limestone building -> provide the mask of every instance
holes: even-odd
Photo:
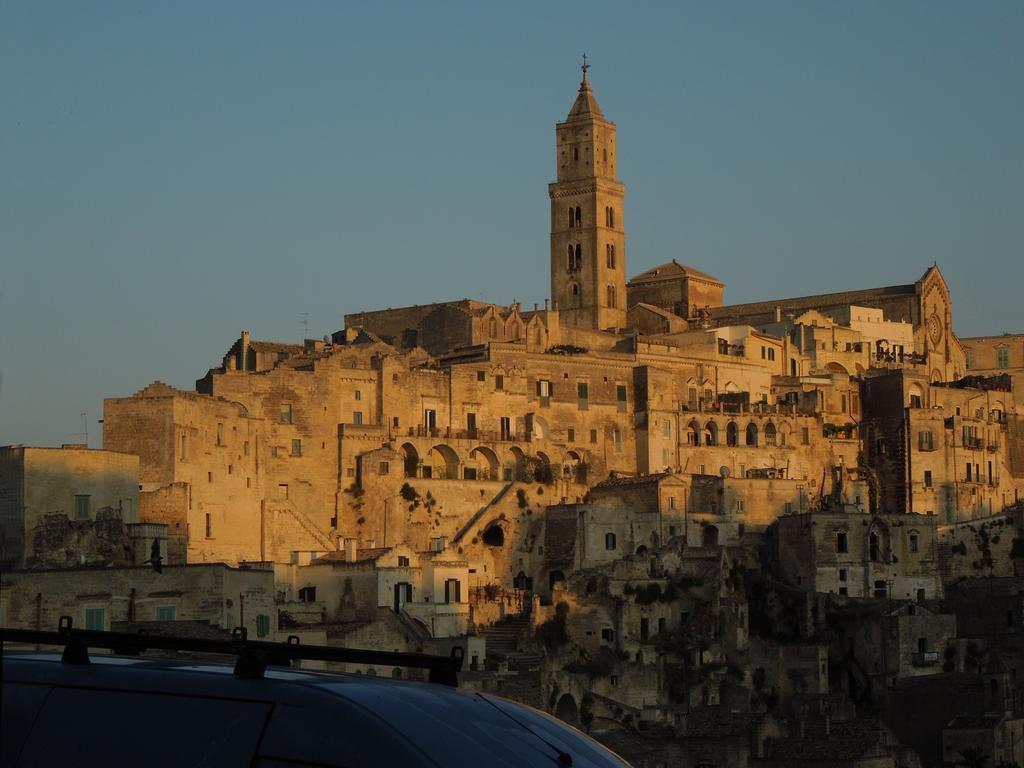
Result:
[[[958,380],[965,371],[964,349],[953,332],[950,290],[935,265],[912,284],[730,306],[723,303],[725,284],[705,272],[671,261],[627,280],[623,183],[618,178],[616,126],[603,115],[585,72],[571,109],[555,130],[555,180],[550,186],[550,298],[532,309],[466,299],[345,315],[345,327],[326,340],[292,344],[255,340],[245,331],[190,393],[156,383],[130,397],[112,398],[105,403],[104,446],[139,456],[141,518],[168,525],[168,538],[194,562],[294,561],[294,552],[333,552],[349,537],[362,549],[406,545],[421,553],[443,536],[482,583],[548,582],[543,543],[546,506],[589,504],[605,481],[665,474],[681,485],[672,523],[658,523],[659,543],[678,535],[691,542],[729,544],[767,528],[777,516],[845,506],[890,514],[933,513],[949,520],[992,512],[1017,498],[1024,481],[1024,449],[1010,392],[987,406],[986,414],[1005,414],[1006,427],[986,426],[985,457],[971,458],[971,478],[957,476],[968,464],[956,439],[940,454],[912,441],[944,403],[943,433],[975,427],[961,388],[939,386]]]

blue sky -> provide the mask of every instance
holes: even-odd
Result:
[[[298,341],[307,312],[312,337],[339,329],[345,312],[466,297],[529,305],[548,296],[548,183],[554,176],[553,128],[574,101],[581,51],[589,52],[594,91],[606,115],[618,124],[619,175],[626,184],[627,270],[631,275],[674,257],[721,278],[730,303],[914,281],[935,260],[951,283],[958,334],[1024,331],[1019,297],[1024,274],[1024,2],[504,3],[66,2],[6,0],[0,11],[0,443],[56,444],[79,439],[84,411],[97,446],[103,397],[128,395],[156,379],[187,388],[216,363],[243,327],[257,338]]]

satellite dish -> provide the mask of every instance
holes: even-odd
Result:
[[[730,474],[730,469],[726,466],[720,466],[720,476],[723,478],[728,478]]]

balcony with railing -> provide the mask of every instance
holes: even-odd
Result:
[[[523,432],[496,430],[435,428],[420,425],[413,427],[408,427],[407,436],[412,437],[425,437],[441,439],[461,439],[482,442],[531,442],[531,433]]]
[[[914,652],[912,660],[913,665],[917,667],[925,667],[934,666],[939,663],[939,653],[935,651]]]

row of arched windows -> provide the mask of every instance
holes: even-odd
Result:
[[[613,285],[607,285],[607,306],[610,308],[615,308],[617,305],[617,296],[616,287]]]
[[[606,219],[605,226],[609,228],[615,228],[615,213],[614,208],[610,206],[605,206],[605,217]]]
[[[567,247],[567,267],[568,271],[577,271],[581,269],[582,263],[582,255],[581,246],[578,242],[577,244],[569,244]]]
[[[609,269],[615,269],[616,265],[616,250],[614,244],[606,244],[606,264]]]
[[[582,226],[581,208],[577,205],[574,209],[573,207],[568,208],[568,228],[578,228]]]
[[[719,436],[717,423],[710,421],[702,428],[700,424],[694,420],[687,425],[687,444],[693,446],[705,445],[710,446],[719,446]],[[778,445],[786,446],[786,433],[778,431],[775,425],[770,422],[765,425],[763,433],[764,445],[770,447]],[[756,423],[749,423],[743,433],[743,445],[750,447],[759,447],[761,435]],[[736,422],[730,421],[726,427],[726,446],[735,447],[740,445],[740,429]]]

